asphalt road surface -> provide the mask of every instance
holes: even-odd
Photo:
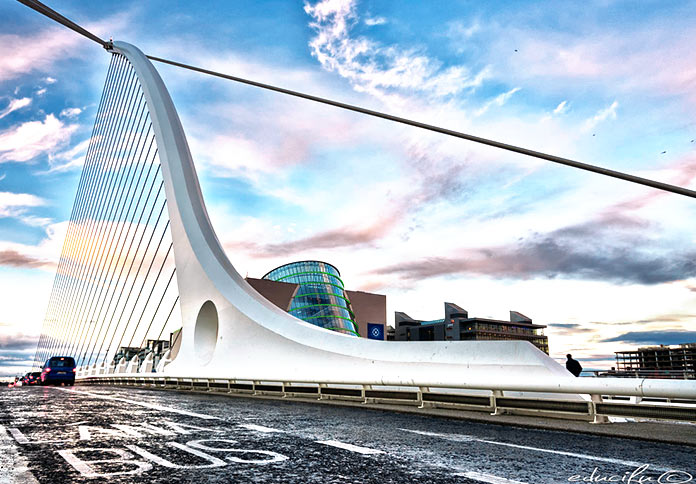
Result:
[[[155,483],[195,482],[200,483],[431,483],[565,483],[569,482],[676,483],[696,482],[696,449],[692,447],[544,430],[537,430],[338,406],[123,388],[80,386],[0,388],[0,483],[150,482]]]

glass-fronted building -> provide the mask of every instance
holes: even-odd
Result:
[[[293,283],[299,286],[291,302],[288,312],[298,318],[315,325],[331,330],[359,337],[358,328],[337,267],[325,262],[315,261],[299,261],[280,266],[264,275],[263,279],[281,282]]]

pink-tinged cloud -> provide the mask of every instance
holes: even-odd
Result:
[[[693,88],[696,83],[696,58],[693,54],[693,47],[696,43],[696,30],[670,29],[646,27],[638,31],[619,33],[597,32],[579,37],[568,34],[551,33],[541,36],[536,32],[512,28],[506,29],[505,41],[491,51],[491,56],[500,56],[501,52],[508,52],[511,40],[519,47],[513,61],[496,66],[500,70],[512,70],[516,78],[541,79],[554,83],[560,79],[579,82],[598,81],[622,89],[649,91],[656,93],[683,96],[696,103],[696,92]]]
[[[682,280],[696,277],[696,249],[686,248],[665,249],[659,242],[643,236],[647,227],[645,222],[623,215],[616,215],[612,218],[604,216],[588,222],[566,227],[544,234],[537,234],[508,245],[459,250],[451,254],[406,261],[376,269],[373,273],[382,276],[390,275],[406,281],[417,281],[425,279],[467,274],[511,279],[556,278],[608,281],[620,284],[639,284],[648,285]]]
[[[53,27],[31,36],[8,34],[0,35],[0,81],[5,81],[29,73],[37,71],[49,71],[54,64],[65,57],[74,55],[75,51],[85,44],[83,38],[61,27]]]
[[[13,250],[2,250],[0,253],[0,266],[6,266],[18,268],[35,268],[51,266],[53,264],[48,261],[35,258],[25,254],[22,254]]]

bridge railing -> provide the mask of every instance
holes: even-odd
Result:
[[[593,376],[603,378],[607,377],[614,378],[639,378],[662,379],[683,379],[692,380],[696,379],[696,371],[672,370],[656,370],[645,369],[641,370],[608,370],[594,371],[592,372]]]
[[[101,375],[79,379],[77,384],[92,385],[113,385],[167,390],[282,398],[305,400],[343,401],[377,405],[411,405],[422,409],[433,408],[485,412],[495,415],[509,414],[558,418],[604,423],[610,422],[609,417],[696,422],[696,399],[685,398],[641,397],[602,393],[584,394],[582,399],[569,399],[567,391],[546,391],[538,396],[528,393],[520,396],[520,392],[492,389],[473,389],[415,386],[401,386],[366,384],[346,384],[338,382],[298,381],[269,381],[208,378],[177,377],[154,374],[134,374],[130,375]]]

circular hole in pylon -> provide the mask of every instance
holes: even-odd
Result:
[[[218,314],[215,304],[211,301],[206,301],[201,307],[197,316],[194,334],[194,344],[196,356],[202,364],[208,363],[212,357],[216,346],[218,335]]]

